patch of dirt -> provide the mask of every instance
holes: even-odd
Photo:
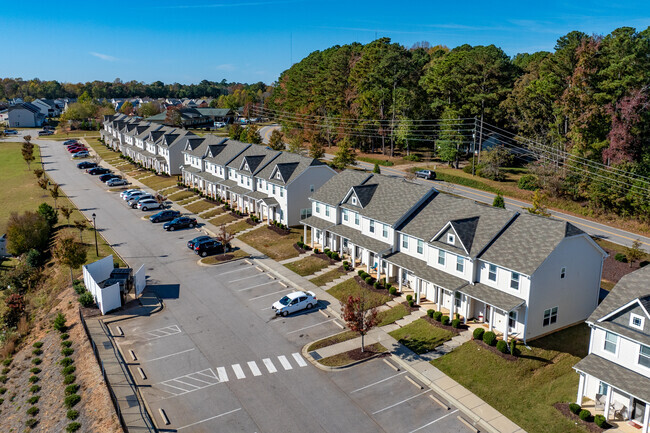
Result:
[[[116,414],[107,388],[91,347],[79,318],[76,295],[71,288],[67,288],[58,297],[58,305],[52,312],[34,324],[31,332],[20,349],[14,356],[7,377],[5,400],[0,406],[2,417],[2,432],[21,432],[26,430],[25,421],[31,417],[25,411],[33,405],[26,401],[35,394],[41,398],[34,404],[40,411],[34,418],[39,421],[31,431],[36,432],[63,432],[68,424],[73,422],[66,417],[67,409],[63,404],[65,397],[64,377],[61,372],[62,367],[57,363],[63,358],[60,333],[52,328],[51,323],[56,314],[60,311],[66,316],[67,332],[74,352],[70,357],[74,360],[76,382],[79,386],[80,401],[73,409],[80,413],[76,421],[82,424],[80,431],[89,432],[107,432],[112,433],[123,432]],[[42,388],[36,393],[30,392],[30,371],[34,366],[43,370],[36,375],[40,379],[35,383]],[[37,356],[32,353],[34,349],[33,344],[38,341],[42,342],[42,354]],[[31,362],[37,357],[43,361],[37,366]]]
[[[360,347],[344,353],[354,362],[364,360],[371,357],[381,353],[385,353],[388,354],[388,352],[376,352],[369,348],[371,346],[366,346],[363,352],[362,352]]]
[[[617,283],[622,277],[640,268],[640,262],[632,262],[630,267],[630,263],[625,263],[615,260],[616,251],[605,248],[602,248],[610,255],[605,260],[603,266],[602,278],[613,283]]]
[[[596,433],[600,433],[606,430],[597,426],[593,421],[593,415],[592,418],[592,422],[584,421],[578,416],[573,413],[569,410],[569,403],[557,403],[552,405],[563,415],[568,419],[578,424],[582,424],[589,432]]]

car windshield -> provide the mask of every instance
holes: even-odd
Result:
[[[280,304],[287,306],[291,300],[288,296],[285,296],[279,300]]]

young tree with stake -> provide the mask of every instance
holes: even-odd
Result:
[[[377,317],[377,312],[376,308],[369,308],[365,297],[363,296],[349,296],[346,301],[341,303],[342,305],[343,318],[348,326],[353,332],[358,332],[361,336],[361,352],[364,352],[364,337],[372,328],[376,326],[378,322]]]

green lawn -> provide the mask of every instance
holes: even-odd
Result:
[[[495,354],[482,349],[473,342],[466,343],[449,354],[433,361],[432,364],[467,388],[521,427],[530,433],[584,433],[585,430],[563,417],[552,405],[557,402],[570,402],[575,401],[579,377],[571,367],[588,353],[589,329],[587,325],[581,324],[528,343],[532,350],[519,346],[521,353],[520,357],[516,362],[507,361]]]
[[[193,192],[189,191],[180,191],[170,195],[167,197],[169,200],[176,201],[180,201],[186,199],[195,195]]]
[[[452,332],[432,325],[424,319],[418,319],[413,322],[388,334],[394,338],[417,354],[427,353],[443,343],[451,339],[454,335]]]
[[[323,286],[330,282],[335,280],[347,274],[346,272],[341,270],[341,268],[336,268],[336,269],[329,271],[310,280],[310,282],[318,286]]]
[[[207,200],[202,200],[184,207],[190,212],[198,214],[214,207],[217,206],[216,204],[211,202]]]
[[[157,175],[154,177],[146,178],[141,181],[143,184],[156,191],[160,191],[162,190],[176,185],[177,181],[177,178],[172,176]]]
[[[377,316],[378,322],[378,326],[383,326],[391,324],[404,317],[410,313],[406,306],[401,304],[394,307],[384,311],[380,312]]]
[[[306,276],[311,275],[318,271],[323,269],[329,266],[329,262],[320,258],[313,256],[308,256],[303,259],[286,264],[284,266],[301,276]]]
[[[244,220],[240,221],[226,227],[226,230],[230,233],[234,235],[242,231],[252,228],[253,226],[249,224]]]
[[[227,224],[236,220],[238,219],[228,213],[209,220],[208,222],[218,227],[219,226],[223,224]]]
[[[365,296],[369,308],[377,307],[391,300],[391,296],[387,294],[386,295],[374,292],[361,287],[353,277],[327,290],[328,293],[343,302],[347,300],[349,296]]]
[[[313,343],[309,346],[307,350],[310,351],[317,350],[321,348],[329,346],[346,341],[353,339],[360,336],[358,332],[348,330],[323,339],[317,341]]]
[[[293,245],[299,240],[303,233],[302,228],[298,229],[292,228],[290,234],[286,235],[280,235],[264,225],[260,228],[242,235],[239,239],[247,243],[272,259],[279,261],[300,255]],[[308,230],[308,238],[310,236]]]

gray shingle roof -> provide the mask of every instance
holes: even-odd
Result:
[[[348,239],[353,243],[371,251],[375,253],[379,253],[391,248],[390,244],[383,242],[371,237],[361,234],[361,232],[354,228],[343,225],[335,225],[328,228],[328,231]]]
[[[245,143],[233,140],[229,140],[225,142],[226,146],[217,156],[208,159],[208,161],[217,165],[225,166],[247,149],[252,145]]]
[[[321,165],[324,164],[316,159],[310,158],[295,154],[286,152],[281,152],[281,154],[270,163],[257,173],[257,176],[277,185],[285,185],[290,183],[310,166]],[[283,181],[271,177],[276,167],[277,167],[281,174]]]
[[[583,232],[568,222],[530,214],[520,214],[507,228],[488,248],[481,256],[481,259],[527,275],[532,275],[536,270],[565,237],[579,234]]]
[[[351,187],[362,184],[362,183],[373,175],[365,172],[352,170],[344,170],[331,178],[310,196],[313,200],[334,206],[338,206],[348,192]]]
[[[474,284],[468,284],[459,289],[459,291],[475,299],[493,306],[508,312],[525,303],[525,300],[509,294],[481,283],[476,283]]]
[[[592,353],[577,363],[573,368],[577,370],[586,373],[599,379],[614,387],[619,389],[647,402],[650,402],[650,378],[642,375]]]
[[[324,230],[335,225],[331,222],[314,216],[310,216],[303,219],[299,222],[302,224],[317,228],[317,229]]]
[[[250,161],[249,167],[251,170],[252,174],[255,174],[280,154],[280,152],[272,150],[264,146],[256,145],[249,145],[249,147],[241,153],[226,166],[237,169],[238,171],[244,158]]]
[[[427,265],[428,264],[424,261],[401,252],[396,252],[383,257],[389,262],[406,269],[421,278],[427,281],[449,290],[455,290],[469,283],[465,280]]]

